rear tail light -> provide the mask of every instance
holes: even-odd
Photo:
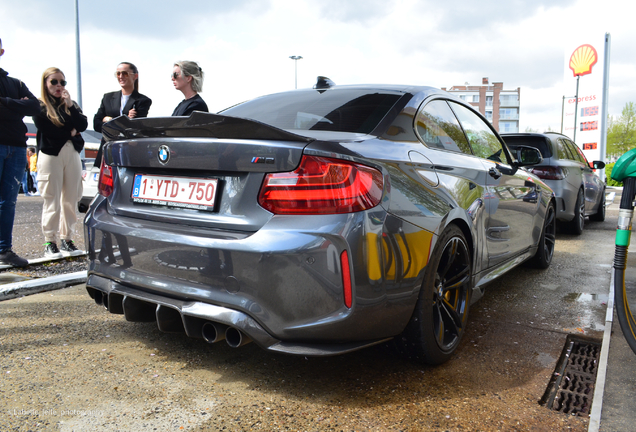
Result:
[[[98,191],[102,196],[106,197],[110,196],[113,190],[113,178],[112,169],[108,164],[102,163],[100,170],[98,186]]]
[[[540,178],[544,180],[561,180],[565,178],[565,174],[562,168],[557,166],[558,167],[546,166],[540,166],[538,167],[533,167],[530,171],[534,174]]]
[[[343,160],[311,156],[303,156],[299,167],[292,172],[268,174],[265,178],[259,194],[258,202],[262,207],[275,214],[303,214],[307,215],[348,213],[366,210],[377,206],[381,201],[383,189],[383,178],[381,172],[376,169],[363,165]]]

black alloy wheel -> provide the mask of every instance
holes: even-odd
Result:
[[[554,203],[550,202],[546,210],[543,229],[536,253],[531,261],[537,268],[546,269],[550,266],[554,253],[556,238],[556,212]]]
[[[585,202],[582,188],[578,192],[577,199],[574,210],[574,217],[570,223],[569,221],[569,229],[572,234],[579,235],[582,233],[584,227],[585,217]]]
[[[472,275],[471,254],[463,233],[456,225],[451,225],[440,236],[429,261],[414,314],[404,334],[403,341],[407,342],[410,353],[425,363],[433,365],[440,364],[448,360],[457,348],[466,328],[472,284]]]

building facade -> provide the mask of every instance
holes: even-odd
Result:
[[[519,132],[520,87],[514,90],[503,90],[503,83],[499,82],[489,83],[489,79],[486,76],[482,81],[482,85],[476,86],[468,85],[458,86],[454,86],[449,89],[443,88],[442,89],[459,97],[474,106],[494,127],[499,133],[510,133]]]

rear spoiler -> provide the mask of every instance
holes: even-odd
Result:
[[[102,131],[103,136],[106,142],[127,139],[172,137],[177,138],[191,137],[204,138],[264,140],[281,141],[310,142],[314,139],[299,135],[253,120],[195,111],[188,117],[160,117],[131,119],[124,115],[104,124]]]

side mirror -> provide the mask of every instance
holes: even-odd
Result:
[[[520,145],[515,147],[511,150],[516,159],[516,166],[527,166],[540,164],[543,160],[543,158],[540,151],[533,147]]]
[[[593,168],[596,169],[604,169],[605,167],[605,163],[602,161],[593,161],[592,164]]]

